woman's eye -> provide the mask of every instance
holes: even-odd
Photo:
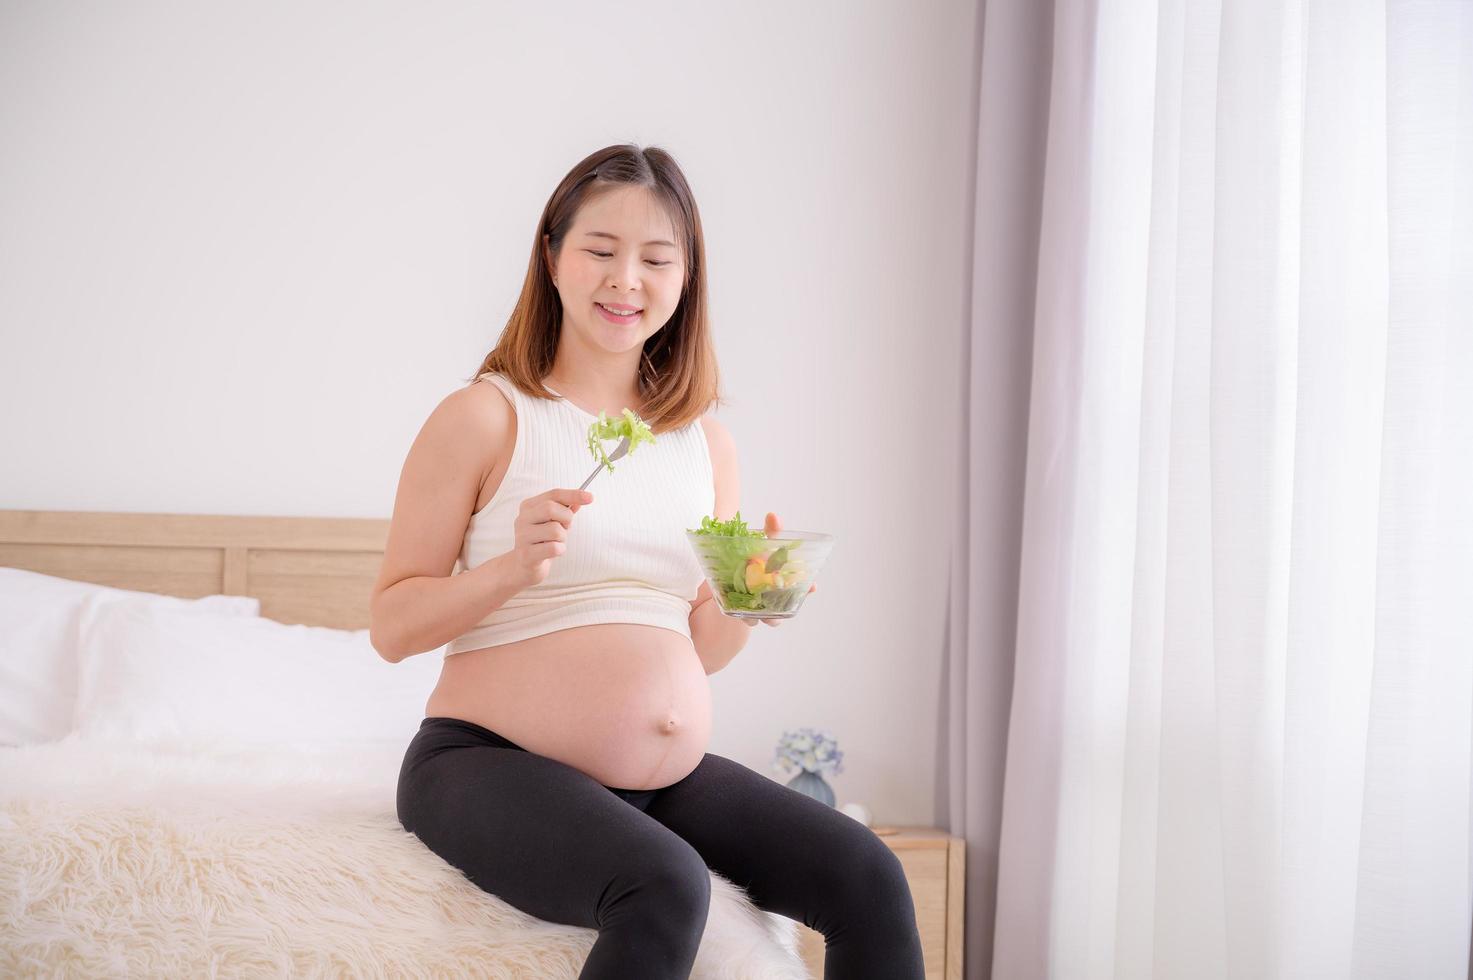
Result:
[[[610,257],[613,253],[604,252],[593,250],[587,250],[589,253],[601,258]],[[664,261],[647,260],[652,266],[661,267],[671,264],[671,261]]]

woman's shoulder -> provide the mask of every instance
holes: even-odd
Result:
[[[459,397],[468,404],[493,406],[504,405],[511,410],[515,409],[512,392],[507,390],[515,387],[504,376],[491,372],[483,372],[468,384],[452,393],[452,397]]]
[[[729,443],[733,440],[727,427],[711,413],[707,412],[700,417],[698,421],[708,441],[719,440]]]
[[[737,455],[733,437],[726,426],[708,412],[698,420],[704,434],[714,470],[720,473],[727,470],[735,472]]]
[[[467,445],[497,450],[514,437],[517,421],[516,408],[509,396],[495,384],[487,383],[484,375],[471,383],[449,393],[436,409],[436,413],[446,415],[448,425],[461,433]]]

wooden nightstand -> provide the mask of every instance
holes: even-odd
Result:
[[[890,846],[902,863],[914,902],[928,980],[962,980],[965,840],[935,828],[877,825],[873,829]],[[815,978],[823,978],[824,940],[821,934],[799,923],[797,927],[803,960]]]

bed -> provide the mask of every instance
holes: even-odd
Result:
[[[393,808],[398,766],[438,672],[440,656],[429,652],[390,666],[367,641],[367,603],[387,535],[387,521],[339,518],[224,516],[0,510],[0,976],[293,976],[575,978],[596,936],[593,930],[536,920],[476,887],[399,825]],[[692,977],[805,979],[795,922],[757,909],[740,888],[713,872],[710,913]]]

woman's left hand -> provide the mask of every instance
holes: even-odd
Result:
[[[781,523],[774,513],[769,512],[766,514],[764,531],[768,537],[778,537],[781,530]],[[771,618],[753,619],[743,618],[743,622],[750,628],[754,627],[759,622],[775,627],[779,626],[784,620]],[[808,592],[810,594],[816,591],[816,583],[810,585]]]

